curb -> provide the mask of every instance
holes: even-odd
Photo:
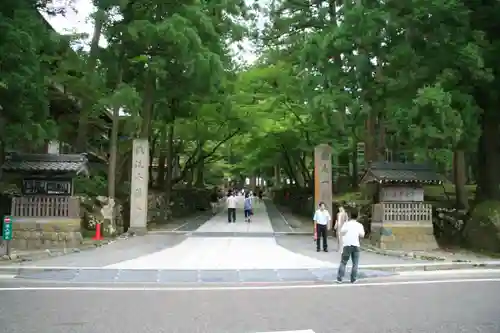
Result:
[[[439,271],[462,270],[479,269],[500,270],[500,261],[488,261],[484,262],[464,263],[459,262],[437,263],[425,263],[403,264],[373,264],[359,265],[359,271],[388,272],[396,274],[401,272],[422,271]],[[108,270],[112,271],[121,269],[85,266],[81,267],[75,266],[47,266],[25,265],[8,265],[0,266],[0,275],[12,274],[13,275],[20,275],[27,272],[34,273],[38,273],[52,271],[70,271],[74,270],[83,271]],[[337,264],[330,267],[320,267],[316,269],[338,269]],[[290,268],[284,270],[305,270],[302,268],[295,269]],[[131,269],[134,271],[141,271],[141,269]],[[233,269],[240,272],[241,269]],[[244,270],[252,270],[254,269],[242,269]],[[177,271],[175,268],[173,271]]]
[[[421,271],[437,271],[454,270],[477,269],[500,269],[500,261],[485,261],[481,262],[452,262],[430,263],[397,264],[367,265],[360,265],[358,269],[369,269],[373,270],[386,271],[398,273],[398,272]]]
[[[8,265],[12,263],[19,263],[36,261],[44,259],[58,257],[90,250],[94,249],[111,244],[118,240],[128,239],[126,238],[117,238],[97,243],[85,245],[81,247],[75,248],[70,248],[52,249],[40,250],[39,252],[27,253],[11,253],[10,257],[4,256],[0,258],[0,270],[4,269],[2,266]]]
[[[361,249],[365,252],[368,252],[386,256],[393,257],[415,259],[419,260],[432,261],[438,261],[442,262],[449,261],[448,258],[429,253],[416,251],[414,252],[411,251],[409,252],[393,250],[385,250],[365,245],[361,245]],[[459,263],[470,263],[473,261],[469,260],[458,259],[456,260],[452,260],[452,262]],[[482,260],[479,262],[488,261],[497,261],[495,260]]]

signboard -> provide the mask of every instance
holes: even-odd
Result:
[[[147,216],[147,211],[149,168],[149,145],[147,139],[135,139],[133,142],[133,148],[132,167],[131,178],[130,207],[130,227],[131,231],[140,232],[146,232]]]
[[[331,216],[332,214],[332,155],[331,146],[324,144],[326,145],[318,145],[314,151],[314,168],[315,174],[314,195],[315,209],[317,208],[320,202],[324,202]]]
[[[380,202],[424,202],[424,188],[400,187],[385,187],[380,190]]]
[[[60,179],[56,180],[50,179],[23,179],[22,193],[26,195],[72,195],[72,185],[70,179]]]
[[[3,220],[2,235],[2,239],[8,241],[12,240],[12,234],[13,236],[12,227],[12,221],[10,216],[5,216]]]

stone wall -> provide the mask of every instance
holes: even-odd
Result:
[[[60,248],[75,248],[79,247],[83,240],[80,223],[80,219],[58,218],[44,218],[21,218],[17,217],[13,219],[13,234],[12,247],[18,250],[37,249]]]
[[[373,226],[369,238],[371,244],[382,249],[417,251],[426,251],[435,250],[438,246],[434,234],[433,224],[423,225],[409,225],[385,224],[381,227],[377,227]]]
[[[169,207],[165,207],[164,197],[164,193],[160,192],[151,192],[148,197],[148,222],[157,223],[168,223],[169,220],[176,218],[190,215],[202,211],[210,210],[210,190],[202,188],[179,188],[173,190],[171,196],[171,201]]]
[[[170,207],[165,207],[164,197],[164,193],[152,191],[148,194],[148,223],[153,223],[157,224],[166,223],[171,219],[186,216],[210,209],[209,195],[210,193],[209,189],[188,188],[183,189],[174,189],[172,193]],[[111,224],[103,215],[103,210],[108,204],[108,197],[98,197],[94,198],[88,197],[81,197],[82,225],[82,230],[93,231],[97,223],[103,223],[102,231],[105,236],[113,236],[121,233],[128,229],[129,212],[130,208],[128,201],[122,202],[118,201],[114,203],[115,217],[115,223]]]
[[[292,213],[309,218],[311,218],[316,208],[314,206],[314,200],[312,190],[307,188],[290,187],[292,188],[286,188],[276,189],[272,191],[273,202],[277,205],[287,207]],[[366,237],[369,236],[371,228],[370,226],[371,222],[371,204],[366,200],[361,200],[357,201],[353,201],[343,202],[348,210],[355,209],[359,211],[360,215],[358,220],[365,228]],[[334,216],[337,214],[340,203],[334,200],[331,204]]]
[[[101,196],[95,197],[80,197],[81,215],[81,230],[94,231],[97,223],[101,224],[102,232],[104,236],[114,236],[121,233],[126,229],[124,215],[124,205],[118,201],[110,201],[108,197]],[[115,220],[112,224],[111,217],[114,209],[114,216]]]
[[[497,253],[500,253],[500,202],[494,201],[488,201],[479,204],[474,208],[470,214],[470,218],[466,223],[463,231],[463,235],[466,245],[474,249]]]
[[[314,204],[314,199],[313,195],[312,190],[308,188],[292,187],[285,188],[276,189],[272,191],[273,202],[277,205],[286,207],[290,209],[292,213],[296,214],[300,216],[311,217],[315,209]]]

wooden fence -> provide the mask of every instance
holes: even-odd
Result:
[[[21,197],[16,197],[12,199],[12,204],[11,215],[15,217],[61,217],[76,218],[80,217],[80,203],[78,198],[66,196],[25,196]]]
[[[384,203],[374,204],[372,209],[372,222],[395,223],[403,222],[412,223],[432,223],[432,205],[430,204],[418,202],[386,202]]]

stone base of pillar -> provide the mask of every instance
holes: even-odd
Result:
[[[140,236],[146,235],[148,231],[147,228],[148,227],[133,227],[131,226],[128,230],[127,232],[130,234],[134,234]]]
[[[401,225],[395,224],[388,224],[384,223],[376,226],[372,225],[370,237],[370,243],[375,246],[382,249],[387,250],[416,251],[428,251],[437,249],[438,245],[435,237],[433,233],[433,224],[424,223],[420,224],[416,223],[410,225],[406,224]]]

